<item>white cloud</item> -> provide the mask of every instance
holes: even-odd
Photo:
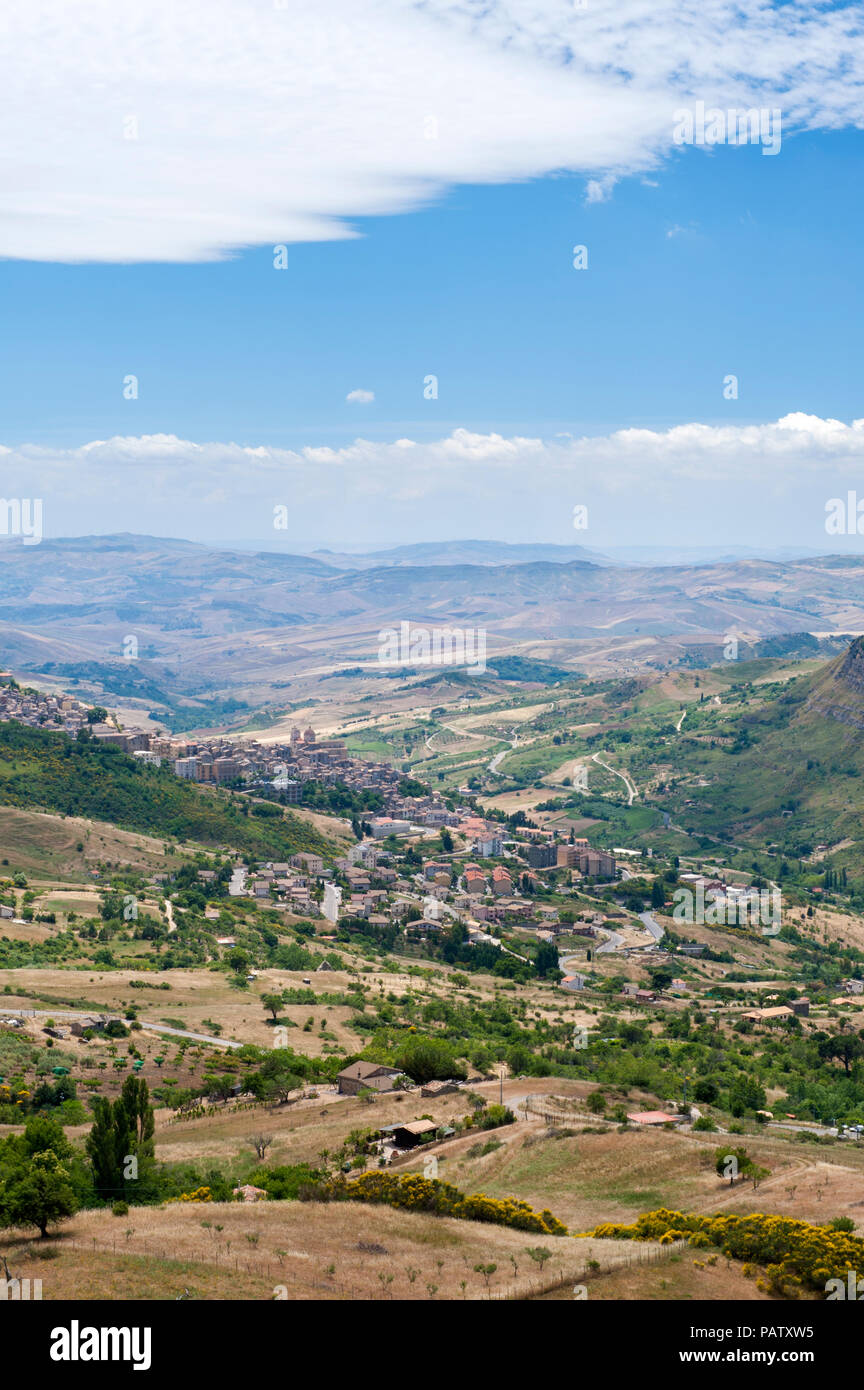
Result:
[[[614,175],[608,175],[600,179],[591,179],[587,181],[585,201],[588,205],[609,201],[615,184],[617,180]]]
[[[373,391],[362,389],[356,389],[349,392],[345,398],[347,402],[367,404],[375,401],[375,395]]]
[[[784,476],[791,461],[799,471],[822,474],[831,469],[858,468],[864,460],[864,418],[849,423],[796,411],[768,424],[719,425],[690,422],[663,430],[629,427],[605,435],[580,437],[561,432],[548,439],[455,429],[449,435],[426,441],[402,437],[389,442],[358,438],[344,447],[310,446],[294,450],[265,445],[241,445],[231,442],[195,442],[172,435],[120,436],[63,449],[41,444],[2,446],[5,491],[15,491],[28,474],[60,480],[65,477],[71,488],[87,477],[104,483],[114,470],[119,478],[167,465],[181,487],[185,477],[216,479],[236,469],[251,491],[257,491],[259,479],[282,476],[287,470],[309,470],[310,475],[354,473],[359,462],[387,488],[399,483],[410,450],[412,469],[449,470],[467,477],[496,477],[502,468],[543,469],[547,476],[562,475],[575,464],[602,462],[607,483],[626,480],[648,461],[661,465],[666,476],[684,476],[711,463],[714,479],[731,481],[750,475],[755,462]]]
[[[602,533],[581,538],[591,544],[652,543],[660,539],[764,541],[770,533],[782,544],[821,532],[825,501],[856,487],[864,498],[864,418],[848,423],[795,412],[775,422],[749,425],[682,424],[662,431],[632,427],[594,438],[559,434],[547,439],[457,429],[440,439],[375,441],[358,438],[344,447],[311,446],[294,450],[223,442],[198,443],[167,435],[112,438],[65,450],[27,444],[3,452],[3,496],[43,498],[46,536],[128,531],[203,539],[247,538],[270,539],[274,504],[287,504],[297,528],[287,548],[307,548],[311,544],[377,544],[482,534],[508,539],[551,539],[561,532],[574,502],[591,503],[592,524]]]
[[[351,219],[415,209],[453,184],[518,180],[566,169],[586,176],[589,200],[606,195],[615,177],[649,171],[671,151],[674,110],[695,99],[722,106],[781,106],[784,136],[796,128],[834,128],[863,122],[861,4],[832,8],[813,0],[771,7],[762,0],[621,0],[577,6],[570,0],[323,0],[184,0],[75,0],[7,0],[3,17],[4,161],[0,256],[38,260],[213,260],[240,248],[352,236]]]

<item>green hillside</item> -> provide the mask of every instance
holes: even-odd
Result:
[[[329,855],[333,847],[307,823],[289,814],[280,819],[264,819],[249,815],[246,800],[223,791],[204,789],[175,777],[168,769],[144,766],[123,752],[88,739],[76,742],[63,735],[9,722],[0,723],[0,804],[53,811],[107,821],[124,828],[215,847],[224,847],[260,858],[284,859],[303,850]]]
[[[675,749],[675,772],[668,792],[657,800],[683,825],[733,841],[773,843],[784,853],[806,857],[816,846],[864,840],[864,639],[858,638],[848,650],[820,669],[746,699],[731,712],[708,704],[690,710]],[[834,866],[848,865],[850,876],[864,873],[858,850],[851,845],[831,861]]]

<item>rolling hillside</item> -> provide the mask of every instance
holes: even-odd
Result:
[[[167,769],[144,767],[118,750],[9,722],[0,724],[0,805],[35,808],[97,819],[131,830],[280,860],[303,850],[327,854],[332,847],[309,823],[287,814],[281,820],[261,819],[247,813],[247,803],[222,791],[208,791],[174,777]]]
[[[864,875],[859,846],[864,839],[864,639],[858,638],[840,655],[816,670],[772,690],[764,701],[751,698],[729,719],[709,707],[700,721],[699,714],[689,715],[687,728],[676,747],[676,775],[673,793],[661,801],[677,821],[733,841],[773,843],[785,854],[806,858],[818,845],[837,846],[850,841],[831,858],[834,867],[846,866],[851,878]]]
[[[716,658],[729,631],[752,643],[777,634],[864,632],[864,561],[857,557],[819,557],[779,562],[751,559],[672,565],[612,565],[577,547],[563,547],[553,562],[543,547],[507,547],[478,542],[402,549],[364,558],[362,567],[339,558],[219,550],[187,542],[123,535],[46,541],[38,547],[4,546],[0,552],[0,663],[19,674],[41,673],[64,688],[166,709],[172,729],[209,726],[269,702],[317,698],[319,677],[340,666],[377,665],[380,630],[401,623],[474,627],[486,631],[489,655],[517,655],[585,668],[624,661],[640,667],[677,665],[697,648],[697,665]],[[137,661],[124,660],[124,644],[131,633],[137,640]]]

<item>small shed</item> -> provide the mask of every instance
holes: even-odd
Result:
[[[411,1149],[436,1133],[438,1127],[434,1121],[426,1120],[418,1120],[396,1126],[392,1131],[391,1138],[399,1149]]]

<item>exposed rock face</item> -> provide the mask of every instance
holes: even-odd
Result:
[[[808,708],[836,721],[855,728],[864,729],[864,638],[860,637],[853,641],[846,653],[833,663],[826,673],[825,678],[808,702]]]
[[[843,682],[864,697],[864,637],[858,637],[851,645],[842,659],[838,675],[838,680]]]

